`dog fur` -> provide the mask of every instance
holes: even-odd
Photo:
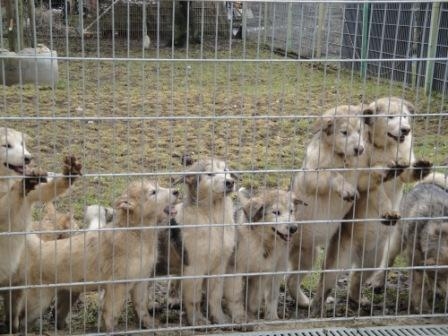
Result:
[[[248,200],[243,199],[238,221],[237,242],[235,251],[230,261],[228,273],[275,272],[284,272],[288,270],[290,241],[299,227],[294,221],[294,215],[297,205],[302,203],[293,193],[280,190],[268,190]],[[278,275],[254,276],[244,276],[248,295],[247,306],[250,320],[259,314],[261,308],[264,307],[264,319],[278,320],[278,303],[281,282],[284,277],[283,273]],[[243,302],[245,302],[243,276],[225,278],[225,297],[228,309],[232,314],[233,323],[241,323],[247,320]],[[267,221],[270,225],[247,225]]]
[[[104,294],[100,304],[101,323],[106,331],[112,331],[121,312],[128,293],[130,293],[135,311],[142,326],[147,328],[155,326],[156,321],[148,314],[148,281],[136,282],[131,280],[146,278],[152,276],[158,253],[158,229],[142,229],[168,223],[169,217],[174,215],[173,203],[177,200],[178,192],[160,187],[154,181],[140,180],[131,183],[115,203],[116,217],[109,227],[126,228],[127,230],[88,231],[82,234],[53,242],[36,242],[36,236],[29,236],[27,252],[23,261],[28,267],[23,267],[27,272],[16,274],[16,283],[22,283],[26,280],[28,285],[53,284],[67,284],[67,287],[58,287],[58,296],[62,295],[63,299],[58,297],[58,327],[64,327],[64,320],[70,308],[70,303],[75,301],[82,291],[104,289]],[[39,290],[31,289],[15,295],[17,304],[13,312],[15,328],[39,317],[51,303],[56,289],[43,287]],[[95,281],[130,280],[130,284],[126,282],[70,286],[71,282]],[[71,292],[71,298],[67,296]]]
[[[102,228],[106,226],[107,224],[112,222],[114,217],[114,209],[109,207],[105,207],[101,205],[96,204],[94,205],[90,205],[85,208],[84,215],[84,222],[89,230],[94,230]]]
[[[49,202],[66,191],[75,180],[80,173],[81,165],[75,158],[69,156],[64,159],[63,176],[54,179],[50,182],[46,183],[41,183],[46,181],[46,173],[36,168],[24,167],[23,178],[11,185],[11,188],[2,195],[0,199],[0,232],[6,233],[8,232],[15,233],[26,232],[31,229],[32,223],[31,213],[33,204],[37,202]],[[0,252],[2,256],[0,264],[0,284],[8,284],[12,275],[17,270],[26,240],[26,235],[16,234],[11,236],[5,235],[0,237]]]
[[[441,294],[446,297],[448,290],[448,269],[437,269],[437,266],[448,266],[448,186],[445,180],[434,178],[430,175],[428,179],[416,185],[412,190],[405,194],[401,206],[401,210],[404,218],[399,228],[403,231],[404,244],[407,254],[409,267],[427,266],[427,269],[414,269],[410,270],[411,298],[411,305],[413,310],[418,313],[431,313],[432,300],[435,296],[430,295],[430,289],[439,289]],[[429,283],[425,284],[425,274]]]
[[[362,122],[359,116],[360,107],[343,105],[329,110],[317,121],[316,131],[307,147],[303,165],[303,170],[294,177],[292,189],[296,196],[310,206],[297,206],[295,217],[299,224],[298,234],[293,237],[290,256],[292,270],[311,270],[313,264],[317,257],[317,248],[326,246],[333,233],[339,228],[339,222],[350,208],[353,202],[359,195],[357,181],[359,172],[354,169],[358,167],[364,152],[364,140],[362,130]],[[300,288],[301,274],[293,274],[288,277],[288,286],[289,292],[299,305],[305,307],[309,306],[309,299]],[[335,171],[326,170],[333,168],[340,168],[347,170]],[[325,222],[314,223],[310,221],[321,220]],[[299,221],[308,221],[303,224]]]
[[[361,192],[359,199],[355,201],[352,210],[348,212],[344,219],[339,233],[334,234],[327,249],[324,264],[325,269],[345,268],[352,266],[358,268],[379,267],[386,247],[395,242],[388,243],[389,239],[393,240],[393,233],[397,228],[381,225],[384,215],[383,211],[389,208],[391,212],[390,219],[395,223],[399,218],[399,204],[402,198],[404,183],[413,182],[430,173],[431,165],[428,161],[416,161],[412,148],[412,135],[409,119],[414,107],[408,102],[399,98],[387,97],[376,100],[362,111],[365,118],[367,146],[366,154],[368,167],[379,168],[381,172],[380,177],[384,178],[383,183],[378,186],[370,185],[371,189]],[[325,297],[335,285],[338,272],[321,273],[311,311],[313,316],[320,316]],[[350,284],[349,297],[352,302],[356,303],[360,301],[361,286],[373,272],[352,272]],[[366,178],[367,184],[376,180],[375,185],[380,179]],[[396,171],[399,176],[391,179]]]
[[[37,234],[41,240],[47,241],[67,238],[73,234],[79,227],[73,216],[73,214],[69,213],[61,213],[57,211],[52,201],[45,203],[43,210],[44,214],[41,220],[33,222],[33,231],[38,231],[42,233]],[[46,231],[51,231],[47,233]]]
[[[204,280],[201,276],[208,275],[220,275],[225,274],[228,263],[235,246],[236,231],[233,216],[233,203],[230,196],[234,190],[235,178],[227,169],[225,162],[214,158],[200,160],[191,165],[184,178],[186,188],[183,203],[176,207],[177,211],[176,221],[181,229],[183,246],[188,255],[188,264],[184,266],[183,275],[200,277],[182,280],[182,286],[183,298],[188,322],[192,325],[203,325],[209,323],[208,319],[202,314],[201,307],[202,292]],[[208,286],[207,299],[211,319],[218,324],[230,322],[228,316],[224,314],[222,307],[223,287],[224,278],[219,276],[208,279]],[[205,227],[197,227],[189,228],[190,225],[200,225]],[[218,224],[223,226],[210,227],[209,224]]]

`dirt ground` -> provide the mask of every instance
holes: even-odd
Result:
[[[72,211],[81,223],[83,207],[96,203],[110,205],[130,179],[143,175],[157,178],[167,186],[171,177],[182,172],[182,166],[176,156],[191,152],[196,158],[212,155],[224,158],[232,169],[242,172],[240,186],[248,188],[273,187],[287,188],[294,170],[300,168],[304,149],[310,136],[312,123],[324,110],[339,104],[356,104],[382,96],[393,95],[403,97],[416,104],[420,113],[414,120],[416,154],[438,164],[448,157],[448,132],[446,116],[424,116],[448,110],[447,100],[438,93],[426,98],[421,89],[413,90],[396,83],[379,81],[375,78],[363,81],[358,74],[338,68],[336,64],[289,61],[267,49],[239,41],[219,44],[217,48],[211,43],[179,50],[153,48],[143,54],[137,45],[127,45],[126,41],[116,40],[113,50],[110,41],[87,40],[83,48],[74,40],[68,48],[62,41],[54,45],[60,56],[85,57],[59,61],[59,80],[56,88],[40,88],[33,85],[3,87],[0,103],[4,124],[28,133],[33,140],[28,144],[40,166],[50,171],[59,172],[63,155],[69,152],[79,156],[84,166],[84,176],[57,205],[61,211]],[[261,321],[255,329],[281,329],[339,325],[350,326],[397,323],[448,322],[441,316],[447,312],[446,301],[437,301],[434,318],[408,316],[407,274],[395,272],[389,275],[389,282],[385,294],[371,295],[372,301],[370,307],[353,307],[346,302],[347,277],[339,281],[336,302],[327,306],[327,319],[309,320],[307,310],[298,309],[291,298],[283,292],[279,312],[284,319],[280,323],[267,324]],[[94,294],[89,294],[74,306],[70,328],[60,334],[95,332],[97,312]],[[188,334],[193,331],[176,331],[181,326],[179,309],[166,309],[166,286],[158,285],[157,296],[163,307],[157,315],[169,324],[161,324],[160,331],[169,334]],[[121,331],[139,329],[129,305],[118,324]],[[46,334],[55,333],[50,311],[31,331]],[[218,333],[217,329],[207,329],[205,333]]]

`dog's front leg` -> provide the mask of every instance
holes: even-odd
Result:
[[[211,323],[203,316],[201,310],[201,305],[202,291],[203,279],[200,278],[184,279],[183,282],[183,292],[184,302],[188,323],[191,325],[206,325]],[[198,265],[190,265],[185,267],[185,272],[183,273],[187,276],[201,275],[205,274],[205,270],[199,269]]]
[[[150,328],[154,328],[158,325],[158,321],[153,318],[153,317],[149,315],[148,308],[148,300],[149,296],[148,289],[148,282],[142,282],[135,284],[131,291],[131,297],[133,305],[135,312],[139,319],[139,321],[143,327],[148,329]]]
[[[278,303],[280,292],[280,286],[283,276],[273,275],[267,282],[265,305],[266,306],[265,315],[265,319],[270,320],[279,320],[278,311]]]
[[[73,156],[68,156],[64,158],[63,177],[56,177],[51,181],[47,183],[41,183],[36,186],[33,190],[29,191],[27,195],[28,200],[32,203],[39,201],[44,202],[49,202],[69,189],[72,184],[81,174],[81,170],[82,166],[77,159]]]
[[[236,276],[234,277],[230,277],[225,279],[224,284],[224,296],[228,309],[232,315],[232,322],[238,324],[243,323],[248,320],[244,307],[243,302],[243,278],[240,276]]]
[[[101,314],[101,319],[104,324],[103,328],[108,332],[113,332],[116,322],[121,314],[122,309],[126,300],[128,289],[127,290],[128,284],[109,284],[105,286],[104,297],[100,306]]]
[[[222,265],[220,265],[211,273],[217,276],[210,279],[209,281],[210,285],[209,290],[209,297],[210,315],[213,321],[218,324],[225,324],[230,323],[230,319],[223,311],[222,306],[222,302],[224,286],[224,278],[220,275],[225,274],[226,267],[226,263],[222,263]]]

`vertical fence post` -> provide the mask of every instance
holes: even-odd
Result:
[[[427,58],[434,58],[436,55],[437,47],[437,43],[440,21],[440,2],[436,2],[432,4],[431,19],[428,45]],[[427,60],[426,64],[425,79],[425,94],[430,96],[432,89],[433,80],[434,72],[434,66],[435,60]]]
[[[318,6],[318,27],[316,41],[316,57],[319,58],[321,57],[322,43],[322,35],[325,24],[324,19],[325,21],[326,11],[326,7],[329,3],[319,3]]]
[[[370,4],[368,3],[364,3],[363,5],[362,18],[362,35],[361,58],[361,76],[364,80],[365,79],[367,74],[367,62],[366,60],[368,56],[368,49],[367,51],[369,36],[369,28],[370,8]]]
[[[292,14],[293,4],[291,1],[288,5],[287,22],[287,26],[286,45],[286,50],[285,54],[287,54],[292,48]]]

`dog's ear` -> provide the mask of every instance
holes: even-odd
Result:
[[[374,122],[373,115],[375,114],[375,110],[371,107],[369,106],[362,110],[362,117],[364,121],[364,123],[370,126],[372,126]]]
[[[330,135],[333,133],[334,129],[334,117],[330,116],[325,116],[327,117],[322,117],[317,120],[314,125],[314,133],[316,133],[320,131],[326,134],[326,135]]]
[[[128,196],[121,196],[115,203],[115,208],[117,209],[121,209],[127,211],[132,211],[134,210],[136,206],[135,202],[131,200]]]
[[[244,213],[251,223],[258,222],[263,219],[265,212],[265,204],[260,200],[256,198],[254,198],[247,202],[247,203],[243,208]]]
[[[27,134],[22,132],[21,135],[22,133],[22,141],[25,145],[32,141],[32,137]]]
[[[408,101],[403,99],[402,101],[404,106],[405,105],[410,113],[412,114],[416,113],[416,108],[413,104]]]

